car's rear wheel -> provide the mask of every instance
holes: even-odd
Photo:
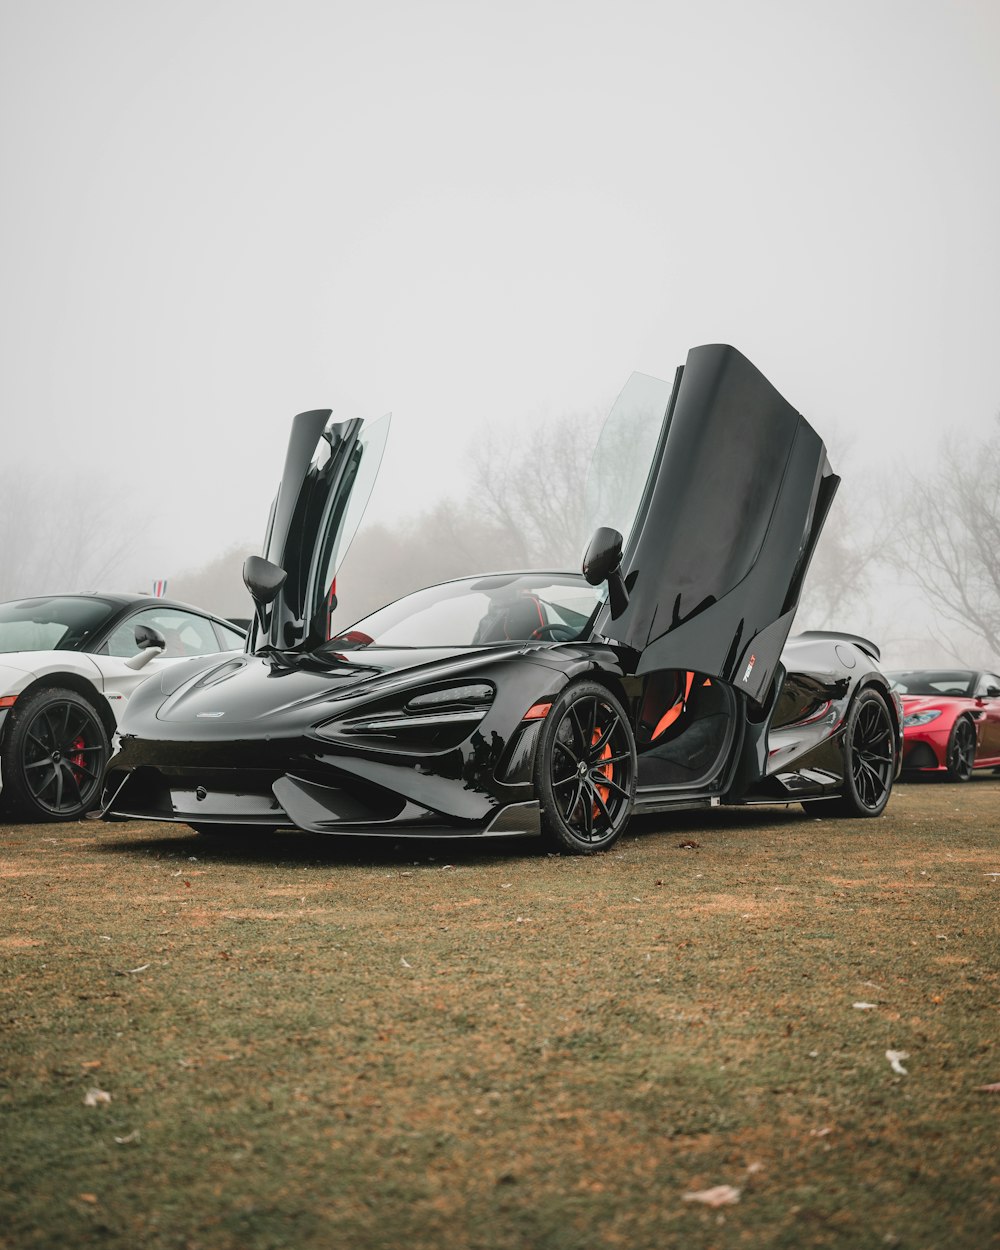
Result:
[[[976,750],[976,736],[974,724],[966,717],[961,717],[956,721],[949,738],[946,757],[947,777],[953,781],[962,782],[970,780],[973,773]]]
[[[880,816],[891,794],[896,762],[896,745],[892,722],[886,702],[875,690],[864,690],[856,698],[849,711],[845,728],[845,764],[844,791],[842,796],[825,804],[825,813],[851,818],[870,818]]]
[[[3,751],[4,792],[15,817],[52,822],[77,820],[98,803],[104,770],[109,756],[109,738],[97,708],[75,690],[48,687],[19,698],[13,709]]]
[[[590,854],[607,849],[621,836],[628,822],[633,804],[637,771],[635,742],[626,712],[619,700],[602,684],[585,680],[569,684],[554,702],[544,722],[538,744],[535,763],[535,785],[540,804],[543,836],[552,848],[576,854]]]

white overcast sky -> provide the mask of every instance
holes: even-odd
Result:
[[[306,407],[332,407],[339,416],[394,414],[394,432],[369,517],[403,515],[460,483],[468,445],[483,429],[608,405],[633,369],[668,377],[694,343],[733,342],[851,459],[928,459],[946,434],[984,433],[1000,407],[1000,4],[995,0],[549,2],[244,0],[0,0],[0,414],[3,464],[38,484],[38,508],[46,508],[46,484],[71,471],[116,501],[116,525],[143,516],[145,539],[126,575],[137,584],[201,564],[234,542],[261,537],[292,414]]]

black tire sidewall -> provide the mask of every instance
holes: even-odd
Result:
[[[59,687],[44,687],[19,698],[12,711],[10,723],[6,727],[3,748],[3,794],[13,814],[23,819],[52,823],[79,820],[100,801],[101,783],[97,785],[89,801],[74,811],[52,812],[39,803],[32,793],[24,771],[24,753],[28,731],[40,711],[49,706],[68,703],[89,714],[98,733],[103,750],[97,771],[102,777],[110,755],[110,740],[101,715],[95,704],[77,691]]]
[[[634,737],[627,712],[619,698],[602,683],[587,679],[581,679],[568,684],[554,702],[543,723],[535,754],[534,772],[535,792],[540,804],[543,839],[551,849],[586,856],[606,850],[619,840],[628,824],[634,802],[637,777],[637,757]],[[627,737],[631,756],[629,772],[629,798],[625,810],[619,817],[614,832],[599,842],[588,842],[579,838],[563,818],[552,788],[552,757],[554,740],[567,708],[578,699],[596,697],[611,707],[620,718]]]
[[[895,758],[882,801],[877,808],[871,808],[862,801],[855,784],[853,769],[853,741],[855,728],[864,706],[874,700],[881,705],[887,723],[891,728],[892,720],[885,699],[875,690],[867,689],[860,692],[851,707],[845,727],[844,748],[845,769],[844,782],[844,796],[835,804],[837,815],[862,818],[876,818],[882,814],[891,794],[895,770]],[[893,739],[893,751],[895,755],[896,745]]]
[[[971,780],[974,764],[969,769],[967,774],[954,771],[951,766],[952,748],[963,725],[968,725],[973,735],[973,761],[975,754],[975,727],[970,719],[966,716],[961,716],[956,721],[949,736],[948,745],[946,751],[946,768],[948,779],[957,782],[966,782]]]

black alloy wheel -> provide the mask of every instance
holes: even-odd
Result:
[[[626,711],[616,697],[602,684],[585,680],[568,685],[553,703],[542,727],[535,759],[535,786],[540,803],[543,835],[552,848],[576,854],[590,854],[607,849],[620,837],[629,820],[633,804],[637,771],[635,742]]]
[[[947,776],[951,781],[962,782],[969,781],[973,773],[976,751],[976,734],[974,724],[966,717],[961,717],[956,721],[949,738],[946,757]]]
[[[109,756],[109,738],[97,708],[76,691],[50,687],[19,698],[12,711],[3,753],[4,795],[12,801],[13,811],[22,818],[54,822],[79,819],[98,802],[104,770]]]
[[[845,760],[844,794],[828,804],[829,814],[852,818],[870,818],[879,816],[888,802],[895,774],[896,756],[896,742],[889,710],[883,697],[875,690],[863,690],[856,698],[849,712],[844,732]]]

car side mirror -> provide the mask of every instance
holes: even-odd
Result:
[[[621,562],[623,538],[619,531],[606,527],[602,527],[596,530],[584,555],[582,569],[585,578],[590,585],[597,585],[607,581],[609,592],[609,599],[612,619],[617,619],[625,610],[628,604],[628,595],[621,572]]]
[[[1000,687],[993,685],[988,686],[986,691],[987,697],[995,698],[996,697],[1000,697]]]
[[[288,577],[285,570],[262,557],[251,556],[246,559],[243,568],[243,579],[253,599],[259,624],[262,631],[266,631],[266,609],[278,595]]]
[[[136,644],[140,649],[137,654],[124,661],[126,666],[134,670],[139,670],[164,651],[166,646],[166,641],[162,633],[151,626],[140,624],[134,627],[134,637]]]

